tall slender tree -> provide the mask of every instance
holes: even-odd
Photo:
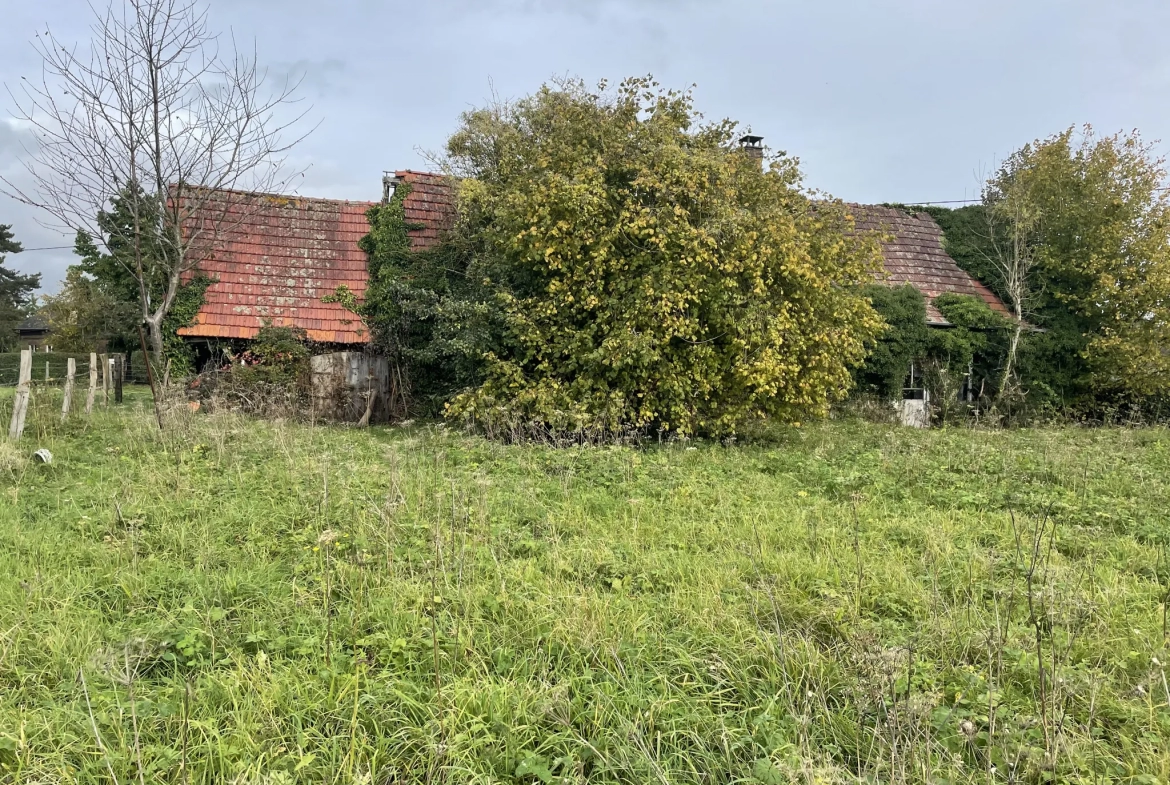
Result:
[[[1170,394],[1170,194],[1165,160],[1137,132],[1100,137],[1087,125],[1079,131],[1074,128],[1025,146],[1010,157],[991,183],[985,198],[991,210],[1003,218],[1020,249],[1011,255],[1025,258],[1041,299],[1035,311],[1041,327],[1075,334],[1084,360],[1082,385],[1097,395],[1137,398]]]

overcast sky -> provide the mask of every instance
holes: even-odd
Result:
[[[1087,122],[1104,131],[1139,128],[1147,138],[1170,140],[1170,50],[1161,41],[1170,25],[1170,2],[1159,0],[636,0],[210,0],[211,26],[257,44],[261,61],[275,74],[300,73],[318,128],[296,151],[308,171],[297,191],[302,195],[377,200],[382,169],[425,168],[422,151],[439,149],[463,110],[482,104],[494,91],[504,98],[526,95],[552,76],[569,74],[592,81],[652,73],[667,87],[696,86],[697,107],[710,118],[731,117],[751,126],[772,147],[799,157],[809,186],[858,202],[907,202],[969,198],[978,193],[977,175],[1031,139]],[[0,38],[0,81],[13,87],[22,76],[39,74],[39,63],[28,41],[48,24],[60,38],[85,42],[90,11],[84,0],[7,3]],[[16,236],[28,249],[72,242],[38,225],[36,214],[0,195],[0,223],[13,224]],[[68,250],[10,255],[10,266],[43,273],[45,289],[52,292],[72,258]],[[22,129],[11,120],[11,101],[0,94],[0,172],[18,176]]]

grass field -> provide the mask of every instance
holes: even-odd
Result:
[[[1170,432],[1159,430],[912,431],[845,421],[775,430],[764,441],[727,447],[703,443],[559,450],[494,444],[429,425],[358,431],[175,412],[160,436],[140,394],[126,406],[56,426],[52,401],[35,409],[20,447],[0,454],[0,783],[476,783],[1170,783],[1170,698],[1165,599],[1170,580]],[[40,445],[55,453],[51,466],[22,460]]]

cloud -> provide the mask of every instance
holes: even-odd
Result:
[[[26,122],[16,118],[9,118],[0,119],[0,171],[2,171],[23,155],[25,150],[35,144],[35,138]]]
[[[15,238],[27,249],[33,249],[72,245],[72,238],[44,226],[41,222],[45,217],[36,210],[0,194],[0,224],[12,225]],[[54,293],[58,288],[68,266],[76,262],[69,249],[41,251],[30,250],[6,256],[5,266],[25,274],[38,273],[42,275],[41,292]]]
[[[587,83],[652,72],[667,87],[696,86],[697,107],[711,119],[728,116],[748,123],[772,145],[801,158],[809,185],[857,202],[963,198],[971,193],[975,172],[1032,139],[1087,120],[1103,130],[1138,126],[1148,139],[1170,139],[1170,109],[1161,98],[1170,86],[1170,58],[1158,45],[1158,35],[1170,22],[1167,0],[1135,0],[1109,4],[1094,0],[984,0],[978,3],[940,3],[936,0],[843,0],[750,2],[746,0],[519,0],[286,0],[274,14],[271,0],[237,0],[209,6],[211,28],[257,44],[260,62],[269,67],[270,88],[300,78],[304,101],[291,109],[311,109],[304,126],[317,128],[290,156],[289,167],[309,170],[296,188],[303,194],[377,200],[382,169],[427,167],[417,150],[440,149],[462,112],[498,94],[508,99],[528,94],[553,75],[581,76]],[[0,34],[0,74],[36,73],[31,47],[14,45],[47,22],[84,41],[87,0],[59,0],[53,3],[15,3]],[[7,106],[0,95],[0,168],[15,178],[20,172],[22,129],[3,119]],[[35,215],[0,198],[0,222],[13,223],[28,246],[60,244],[36,239]]]
[[[279,89],[285,84],[295,84],[299,82],[303,93],[319,97],[348,94],[343,76],[347,68],[345,61],[339,58],[317,59],[302,58],[295,61],[278,61],[267,68],[272,87]]]
[[[620,13],[648,11],[667,13],[675,13],[685,11],[687,7],[698,4],[696,0],[486,0],[475,0],[467,3],[491,12],[501,11],[528,14],[561,13],[570,12],[588,16],[607,11]]]

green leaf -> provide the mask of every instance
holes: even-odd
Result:
[[[554,776],[549,767],[548,760],[543,756],[533,754],[527,757],[518,765],[514,773],[517,778],[531,777],[536,779],[543,783],[552,783]]]
[[[788,785],[790,780],[773,762],[768,759],[759,759],[754,764],[752,770],[752,779],[765,785]]]

